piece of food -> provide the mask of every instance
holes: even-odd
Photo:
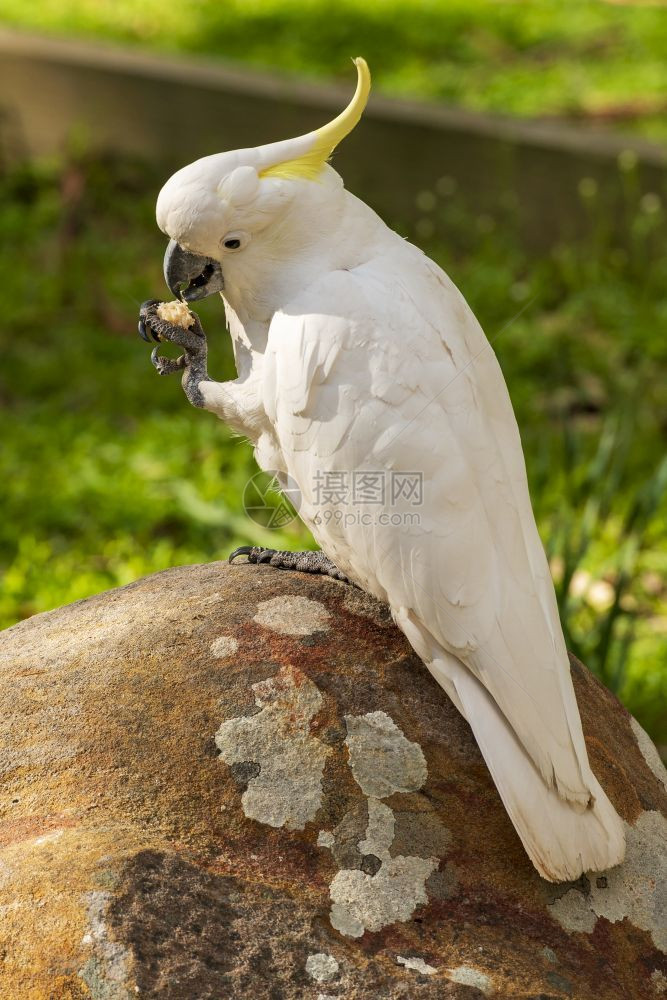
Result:
[[[194,325],[195,317],[191,314],[186,303],[179,300],[175,300],[167,302],[162,302],[157,308],[156,313],[159,318],[169,323],[188,329]]]

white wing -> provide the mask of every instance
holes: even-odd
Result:
[[[387,601],[410,641],[475,728],[475,704],[490,697],[504,724],[538,769],[545,783],[581,809],[602,793],[589,767],[550,575],[530,505],[520,439],[507,390],[497,360],[464,299],[440,269],[409,244],[395,240],[384,255],[352,271],[335,271],[272,321],[266,357],[265,403],[288,468],[303,493],[302,515],[326,553],[361,586]],[[398,472],[423,474],[423,502],[415,507],[407,497],[380,507],[351,502],[337,509],[348,516],[328,519],[320,504],[322,475],[347,474],[349,488],[354,470],[380,473],[388,485]],[[488,762],[493,751],[475,731]],[[405,524],[408,513],[420,522]]]

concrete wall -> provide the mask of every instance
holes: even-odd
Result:
[[[349,86],[344,90],[207,62],[86,43],[42,38],[0,29],[0,136],[6,156],[45,154],[64,148],[73,131],[83,134],[91,147],[141,155],[164,164],[165,177],[175,167],[207,153],[266,142],[308,131],[338,112],[350,97],[355,81],[351,67]],[[579,228],[584,218],[577,188],[581,177],[592,177],[618,201],[620,195],[617,155],[632,148],[638,156],[640,184],[646,191],[664,189],[667,151],[649,143],[585,129],[474,114],[427,103],[372,97],[362,125],[344,142],[334,161],[349,188],[369,200],[388,220],[415,220],[415,196],[444,175],[453,177],[468,201],[481,211],[493,211],[505,190],[517,194],[526,238],[537,244],[548,243]]]

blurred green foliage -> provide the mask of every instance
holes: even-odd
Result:
[[[319,77],[343,77],[349,83],[349,58],[361,54],[367,58],[379,89],[389,93],[438,98],[470,108],[525,115],[583,116],[601,123],[630,127],[652,137],[667,138],[667,10],[663,5],[579,0],[446,0],[339,0],[334,6],[327,0],[196,0],[183,5],[165,3],[161,0],[36,0],[28,5],[23,0],[0,0],[0,21],[42,31],[106,38],[172,51],[196,53]]]
[[[2,625],[175,564],[223,558],[234,545],[252,542],[292,547],[313,544],[297,522],[273,534],[246,519],[241,502],[244,485],[256,469],[248,446],[211,415],[188,407],[177,379],[159,379],[150,365],[147,346],[135,335],[139,302],[162,292],[161,262],[165,241],[154,223],[154,199],[161,179],[139,164],[78,156],[67,163],[25,167],[0,178],[0,265],[10,287],[4,298],[0,403],[2,414],[0,556]],[[479,316],[505,371],[522,432],[537,519],[552,562],[569,646],[618,693],[654,737],[663,743],[667,700],[667,518],[663,454],[667,406],[667,258],[664,211],[659,195],[636,195],[632,165],[625,165],[626,219],[621,240],[608,229],[603,201],[590,182],[581,184],[591,220],[589,240],[538,259],[520,246],[511,207],[494,217],[478,215],[460,199],[448,177],[420,196],[416,238],[451,274]],[[220,379],[235,374],[220,301],[214,296],[198,309],[209,335],[211,373]]]

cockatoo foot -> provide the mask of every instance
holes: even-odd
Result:
[[[277,568],[324,575],[350,584],[349,580],[321,550],[312,550],[295,552],[275,550],[268,548],[256,546],[242,546],[233,551],[230,555],[228,560],[231,564],[239,555],[246,555],[249,563],[257,564],[266,563]]]
[[[175,359],[170,359],[158,354],[159,348],[156,346],[151,353],[151,361],[155,368],[158,374],[164,376],[174,374],[178,371],[183,371],[185,367],[185,357],[181,356]]]
[[[158,300],[148,300],[141,305],[138,329],[140,336],[147,341],[151,339],[157,342],[169,342],[184,348],[185,353],[174,360],[159,355],[159,346],[155,347],[151,354],[151,361],[159,375],[171,375],[180,371],[183,375],[182,383],[185,394],[191,404],[199,408],[205,405],[199,386],[202,381],[210,381],[207,370],[207,343],[205,334],[198,316],[192,311],[193,324],[188,328],[168,322],[158,316],[157,309],[162,303]]]

